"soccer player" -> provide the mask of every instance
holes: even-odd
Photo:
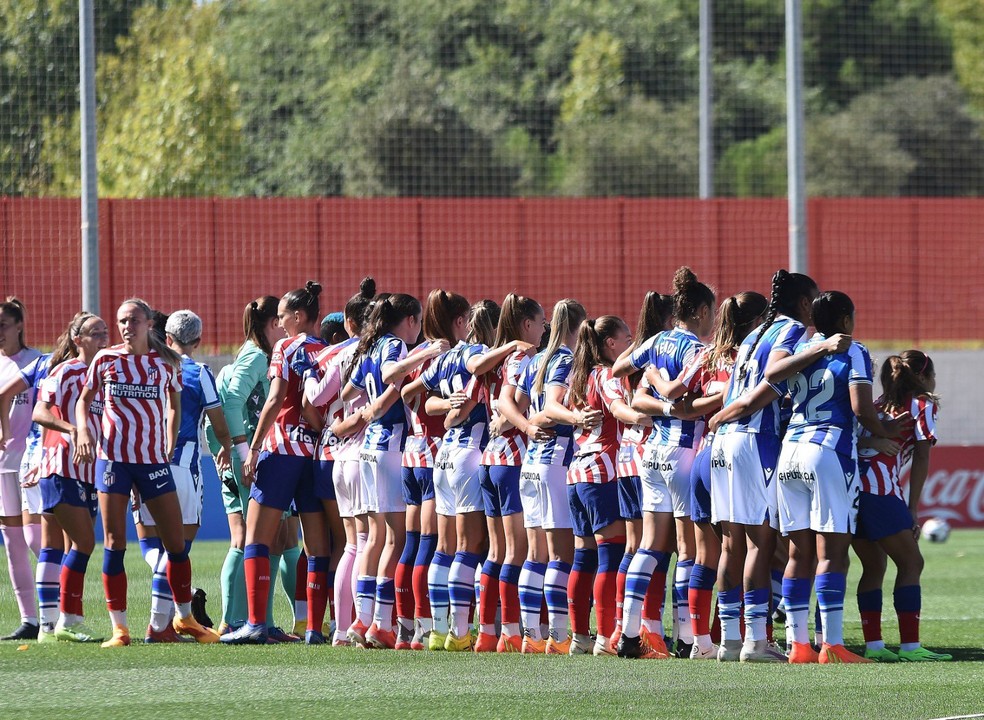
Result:
[[[528,541],[519,489],[520,469],[526,449],[527,431],[538,432],[539,428],[530,425],[516,401],[516,390],[521,376],[530,360],[530,351],[523,348],[522,342],[534,349],[543,334],[546,314],[535,300],[510,293],[503,302],[492,348],[496,349],[513,344],[514,350],[491,371],[472,382],[481,387],[491,414],[489,427],[490,439],[483,452],[480,468],[480,479],[490,543],[489,555],[481,576],[480,625],[486,625],[485,632],[481,628],[475,644],[475,651],[521,652],[522,634],[520,628],[519,575],[528,551]],[[501,603],[501,636],[497,638],[494,633],[495,604],[494,597]],[[492,587],[498,575],[498,588]]]
[[[939,401],[934,393],[936,382],[934,364],[929,356],[918,350],[909,350],[887,358],[881,368],[880,377],[883,393],[877,404],[880,413],[891,418],[909,414],[914,420],[911,431],[905,432],[895,445],[879,452],[879,437],[863,437],[859,444],[861,489],[858,510],[858,524],[853,546],[862,564],[862,573],[856,592],[866,646],[865,657],[878,662],[925,662],[952,660],[952,655],[932,651],[919,645],[919,627],[921,604],[920,576],[924,563],[917,541],[920,529],[916,521],[922,488],[928,473],[930,451],[937,441],[936,424]],[[886,648],[881,632],[882,588],[888,557],[897,567],[894,591],[894,603],[899,626],[901,644],[898,654]],[[899,480],[907,465],[910,469],[907,503]]]
[[[434,357],[445,349],[438,344],[426,351],[407,357],[407,344],[416,343],[421,331],[421,305],[417,299],[405,294],[391,294],[376,302],[355,351],[356,359],[342,392],[342,400],[353,400],[363,391],[369,400],[362,413],[368,424],[360,455],[360,473],[364,506],[369,516],[369,534],[359,570],[356,604],[357,617],[346,633],[354,644],[393,649],[396,643],[393,616],[395,597],[394,574],[405,541],[406,523],[402,484],[402,454],[407,423],[405,407],[400,398],[400,386],[407,374],[430,357]]]
[[[75,457],[75,406],[83,388],[88,366],[98,352],[108,345],[109,329],[102,319],[89,313],[78,313],[60,338],[51,358],[49,376],[42,381],[33,420],[45,429],[38,473],[47,528],[44,534],[53,536],[42,553],[60,554],[63,529],[71,541],[71,547],[64,559],[48,556],[56,572],[55,617],[42,617],[43,622],[52,623],[53,627],[43,627],[39,640],[50,638],[71,642],[102,642],[103,638],[84,625],[83,598],[85,572],[95,544],[93,523],[96,515],[98,500],[94,484],[94,466],[92,462],[78,463]],[[90,405],[90,435],[98,438],[103,401],[97,396]],[[42,616],[47,611],[42,605]]]
[[[222,409],[214,378],[208,366],[193,359],[192,354],[200,345],[202,330],[201,317],[189,310],[177,310],[169,316],[165,328],[167,345],[181,357],[181,416],[176,445],[171,460],[171,468],[184,523],[185,552],[189,553],[201,522],[203,495],[199,441],[203,418],[207,415],[219,448],[215,457],[218,473],[231,471],[230,456],[233,451],[232,442]],[[147,507],[141,503],[139,495],[133,497],[133,514],[144,559],[152,569],[152,591],[150,621],[145,638],[146,643],[178,642],[182,640],[173,629],[173,602],[165,574],[166,556],[156,531],[156,524]]]
[[[778,385],[778,394],[763,397],[761,406],[752,403],[752,393],[764,381],[765,372],[777,362],[792,354],[811,320],[812,302],[818,292],[816,283],[807,276],[780,270],[773,276],[771,298],[764,323],[747,335],[740,347],[722,409],[708,423],[714,435],[711,463],[711,522],[721,523],[722,549],[717,581],[719,616],[723,625],[719,661],[785,662],[785,654],[768,643],[766,626],[771,594],[771,565],[776,546],[777,512],[776,488],[773,477],[780,448],[779,397],[786,394],[785,383]],[[740,624],[743,598],[746,636],[743,645]]]
[[[252,484],[246,519],[244,562],[249,618],[247,624],[238,630],[221,637],[226,644],[266,644],[268,636],[267,617],[271,578],[270,546],[281,529],[284,514],[293,504],[299,512],[308,562],[308,630],[320,631],[319,612],[322,621],[327,602],[328,531],[321,504],[314,495],[313,476],[314,445],[321,430],[322,417],[313,409],[303,407],[301,378],[294,369],[295,354],[304,353],[310,358],[325,346],[316,333],[320,319],[319,297],[321,285],[309,280],[304,287],[290,291],[281,298],[278,307],[278,322],[287,336],[275,344],[268,375],[271,381],[270,390],[258,421],[243,468],[244,478]]]
[[[132,298],[123,302],[117,313],[117,323],[123,343],[99,352],[88,368],[84,388],[76,404],[77,457],[80,462],[90,462],[98,450],[95,472],[105,539],[103,578],[114,634],[102,647],[118,647],[130,645],[126,608],[126,575],[123,561],[126,544],[126,513],[131,491],[135,489],[153,517],[168,558],[166,574],[176,606],[175,630],[205,644],[219,641],[216,632],[200,625],[192,615],[191,562],[185,549],[182,515],[169,462],[176,448],[181,392],[180,357],[151,332],[152,310],[143,300]],[[89,431],[92,402],[101,391],[104,405],[99,440]]]
[[[620,422],[632,426],[644,426],[653,424],[649,416],[630,407],[627,401],[627,388],[623,381],[615,377],[611,368],[613,362],[631,346],[631,333],[624,321],[614,316],[604,316],[595,320],[585,320],[581,325],[569,379],[570,389],[567,402],[570,411],[569,424],[576,425],[580,414],[589,409],[601,413],[601,424],[589,429],[579,429],[573,437],[577,447],[567,475],[569,503],[575,538],[574,561],[568,587],[572,616],[571,620],[573,635],[569,650],[571,655],[592,653],[597,656],[617,654],[611,640],[614,633],[617,571],[625,550],[625,522],[621,519],[616,468],[620,443]],[[597,639],[592,643],[589,624],[592,597],[596,611]]]
[[[860,663],[871,662],[847,650],[843,644],[843,613],[849,548],[856,521],[859,484],[855,436],[857,421],[873,435],[888,438],[898,435],[905,419],[881,421],[872,400],[871,360],[865,347],[850,338],[855,326],[854,306],[847,294],[834,291],[821,293],[812,303],[812,323],[818,333],[797,345],[793,356],[776,363],[766,373],[766,381],[773,385],[787,381],[792,400],[792,414],[777,465],[780,531],[789,538],[789,560],[783,582],[783,596],[793,640],[789,663]],[[809,597],[815,568],[816,590],[824,631],[824,641],[818,657],[808,640]]]
[[[268,369],[274,345],[283,335],[277,316],[278,298],[264,295],[246,305],[243,315],[244,341],[232,363],[222,368],[215,379],[224,417],[230,432],[234,450],[230,468],[220,473],[223,501],[230,529],[231,543],[221,571],[223,618],[218,632],[222,634],[240,628],[247,622],[247,602],[243,566],[246,527],[244,518],[249,499],[249,487],[244,484],[242,465],[248,453],[248,442],[254,431],[269,390]],[[206,415],[206,436],[213,452],[218,452],[220,446]],[[273,627],[272,602],[268,602],[268,627]]]
[[[529,557],[520,574],[520,600],[524,631],[522,653],[568,654],[570,649],[568,626],[568,586],[574,552],[573,524],[567,494],[567,470],[573,458],[575,426],[565,421],[575,419],[577,427],[588,430],[600,424],[602,414],[596,410],[578,411],[574,419],[563,404],[568,391],[568,381],[580,324],[587,318],[583,305],[574,300],[564,298],[555,304],[551,320],[551,329],[547,347],[532,359],[523,373],[517,393],[529,399],[530,424],[553,429],[555,434],[544,440],[535,440],[529,445],[521,471],[520,488],[526,527],[542,529],[535,542],[531,541]],[[544,639],[538,621],[543,599],[548,610],[548,634]]]
[[[342,637],[354,619],[353,568],[358,549],[359,521],[366,523],[361,507],[360,481],[346,482],[345,472],[335,467],[343,462],[344,446],[353,444],[353,434],[360,438],[366,423],[360,413],[346,412],[346,403],[341,399],[342,378],[351,366],[371,301],[375,294],[375,281],[367,276],[360,285],[360,291],[347,302],[343,316],[344,331],[348,338],[324,349],[311,358],[313,365],[307,369],[297,368],[304,376],[304,402],[321,410],[324,427],[315,448],[314,487],[315,496],[321,501],[331,532],[331,554],[328,578],[334,594],[336,627],[334,638],[327,638],[317,629],[305,634],[309,644],[322,644],[330,639],[333,644],[348,644],[347,637]],[[356,455],[351,468],[358,471]],[[363,523],[362,532],[367,533],[367,527]]]
[[[21,466],[31,426],[31,417],[35,396],[34,385],[28,385],[24,390],[9,399],[9,406],[3,414],[3,427],[0,431],[0,528],[7,556],[8,570],[21,617],[21,625],[0,640],[38,639],[39,619],[34,594],[34,585],[30,562],[30,550],[39,553],[41,542],[40,515],[30,512],[25,505],[25,493],[21,486]],[[0,389],[21,381],[21,373],[42,354],[38,351],[25,345],[24,337],[26,308],[17,298],[9,297],[0,304]]]
[[[642,605],[654,582],[660,606],[672,544],[673,523],[668,522],[671,516],[675,519],[677,564],[674,586],[675,623],[687,656],[692,642],[687,595],[695,550],[693,523],[690,519],[690,471],[703,428],[703,422],[672,417],[672,409],[663,397],[654,398],[647,392],[637,390],[632,408],[652,413],[662,409],[662,415],[653,417],[653,431],[645,445],[641,472],[644,519],[643,539],[628,570],[622,632],[619,642],[619,656],[654,658],[668,656],[661,625],[641,627]],[[674,328],[657,336],[634,351],[615,367],[615,373],[654,367],[664,379],[675,378],[694,357],[701,346],[698,338],[710,333],[714,315],[714,294],[686,267],[681,267],[674,276]],[[646,629],[644,638],[639,629]]]

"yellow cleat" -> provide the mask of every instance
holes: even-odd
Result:
[[[219,634],[210,628],[203,627],[193,616],[190,615],[184,618],[175,617],[173,624],[173,628],[178,634],[191,636],[196,642],[202,644],[209,644],[221,642]]]
[[[571,647],[571,640],[568,636],[567,640],[559,641],[550,636],[546,643],[544,651],[546,655],[569,655]]]
[[[435,630],[431,630],[429,634],[428,644],[427,648],[431,651],[444,651],[447,639],[450,636],[450,632],[446,634],[439,633]]]
[[[445,640],[444,649],[449,652],[459,652],[472,651],[474,647],[474,638],[470,632],[466,632],[464,636],[460,638],[457,637],[452,628],[449,632]]]
[[[111,638],[101,644],[101,648],[108,648],[125,647],[130,645],[131,641],[128,628],[124,626],[114,626],[113,630],[113,634]]]

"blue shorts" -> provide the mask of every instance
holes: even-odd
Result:
[[[333,479],[333,472],[334,460],[315,460],[313,468],[313,492],[315,497],[322,501],[335,501],[336,497]]]
[[[859,495],[859,501],[855,536],[874,542],[901,532],[911,530],[915,524],[906,502],[901,498],[891,495],[876,495],[862,491]]]
[[[132,488],[136,487],[142,502],[148,501],[170,492],[177,492],[169,463],[153,464],[128,463],[98,459],[95,466],[96,488],[100,492],[130,496]]]
[[[321,501],[314,495],[313,458],[262,452],[259,456],[254,480],[249,496],[262,506],[287,511],[293,502],[298,512],[319,512],[322,508]]]
[[[580,537],[590,536],[613,524],[622,520],[620,509],[618,482],[608,482],[606,483],[576,483],[568,486],[568,496],[574,535]]]
[[[618,478],[618,500],[621,517],[625,520],[641,520],[642,516],[641,499],[642,493],[640,476]]]
[[[403,467],[401,478],[404,501],[407,505],[420,506],[424,501],[433,500],[435,496],[434,485],[434,467]]]
[[[696,523],[711,523],[711,496],[710,492],[711,484],[710,470],[711,458],[711,446],[709,445],[700,451],[694,460],[691,470],[691,520]]]
[[[98,494],[95,486],[87,484],[75,479],[54,474],[40,480],[40,488],[42,496],[42,509],[44,513],[52,513],[58,504],[64,504],[87,509],[92,517],[96,517],[98,506]]]
[[[520,494],[520,466],[496,465],[481,465],[479,471],[485,515],[489,517],[502,517],[524,512]]]

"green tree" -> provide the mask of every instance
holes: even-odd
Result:
[[[953,56],[954,68],[961,83],[979,112],[984,111],[984,4],[977,0],[937,0],[936,5],[952,30],[954,49]]]

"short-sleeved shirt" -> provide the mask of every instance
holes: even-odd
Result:
[[[445,431],[442,416],[428,415],[425,410],[427,393],[419,393],[406,405],[409,424],[409,429],[405,443],[402,462],[403,467],[412,467],[433,468]],[[406,379],[407,384],[413,382],[419,378],[436,362],[436,358],[430,358],[411,372]],[[410,352],[410,356],[423,351],[432,345],[429,341],[420,344]]]
[[[166,453],[167,436],[166,421],[170,391],[181,392],[181,370],[173,367],[155,350],[138,355],[127,352],[121,344],[98,352],[88,369],[85,383],[86,387],[102,393],[103,403],[102,426],[97,453],[102,460],[141,464],[164,464],[170,461]]]
[[[750,333],[740,346],[724,402],[725,406],[757,387],[764,379],[769,356],[774,352],[784,352],[789,355],[793,354],[806,332],[803,324],[784,315],[778,315],[770,326],[761,325]],[[788,384],[784,381],[775,386],[779,397],[763,408],[746,417],[721,425],[718,430],[719,435],[734,432],[757,433],[769,433],[779,438],[781,423],[779,398],[786,394]]]
[[[602,412],[602,422],[591,430],[577,429],[574,436],[577,447],[567,475],[568,484],[581,483],[603,483],[617,480],[617,459],[621,437],[621,424],[612,412],[612,405],[617,401],[625,401],[625,388],[622,380],[615,377],[610,367],[594,367],[587,381],[585,408]]]
[[[312,364],[314,356],[325,347],[325,343],[318,338],[303,334],[277,341],[274,348],[268,373],[270,380],[277,378],[283,379],[288,385],[281,409],[263,441],[262,449],[271,453],[303,457],[313,457],[318,434],[305,419],[302,412],[303,392],[301,376],[294,370],[292,364],[296,362],[295,356],[301,352],[308,355],[308,365]]]
[[[573,352],[563,344],[547,362],[542,391],[537,392],[535,388],[537,373],[546,360],[546,351],[537,354],[529,363],[523,372],[518,389],[530,399],[530,418],[544,409],[546,401],[546,387],[560,387],[566,390],[573,360]],[[555,431],[555,436],[542,442],[531,442],[528,447],[525,462],[529,464],[560,465],[568,465],[573,456],[573,425],[558,424],[550,428]],[[560,438],[571,439],[571,442],[557,444]]]
[[[520,382],[521,377],[531,359],[526,352],[514,352],[509,356],[493,371],[475,380],[473,384],[480,385],[472,390],[484,392],[486,403],[490,409],[493,419],[499,414],[498,409],[499,398],[505,387],[514,393]],[[526,436],[516,428],[511,427],[500,435],[490,440],[483,453],[482,465],[490,465],[521,466],[526,452]]]
[[[76,426],[76,406],[83,389],[88,368],[82,359],[74,358],[61,363],[42,381],[39,393],[39,400],[50,405],[52,416]],[[58,475],[91,484],[95,481],[94,463],[77,463],[73,461],[74,447],[69,434],[46,429],[44,433],[38,478],[43,478]],[[91,437],[96,440],[100,437],[103,406],[101,395],[97,393],[89,405],[88,429]]]
[[[28,388],[14,397],[11,406],[9,416],[9,424],[11,436],[7,441],[5,449],[0,451],[0,472],[19,472],[21,461],[25,451],[32,424],[33,407],[36,395],[36,389],[32,383],[28,383]],[[25,347],[15,354],[8,356],[0,355],[0,387],[6,386],[9,382],[21,376],[22,371],[36,361],[42,355],[37,349]]]
[[[692,362],[698,351],[703,347],[695,334],[683,328],[678,327],[671,330],[659,333],[631,353],[629,360],[633,367],[640,371],[652,365],[665,381],[676,379],[688,364]],[[653,430],[648,442],[677,447],[693,447],[703,434],[703,421],[687,420],[659,415],[653,417]],[[668,401],[665,397],[657,394],[659,400]]]
[[[342,376],[343,372],[339,359],[340,354],[347,348],[354,350],[359,338],[350,338],[342,342],[322,349],[313,357],[314,365],[304,374],[305,393],[312,379],[316,382],[316,396],[307,396],[313,406],[323,409],[324,427],[315,448],[314,458],[325,462],[334,460],[334,449],[341,444],[341,439],[336,436],[331,428],[334,422],[344,417],[344,402],[341,398]]]
[[[182,383],[181,402],[181,421],[177,441],[179,445],[192,442],[198,445],[205,411],[221,406],[215,379],[210,369],[206,364],[195,361],[187,355],[183,355],[181,370]]]
[[[898,416],[907,410],[913,418],[913,427],[907,435],[900,439],[901,447],[899,453],[893,457],[868,449],[859,449],[862,492],[878,495],[893,495],[900,498],[905,498],[901,485],[901,478],[912,459],[916,443],[920,441],[928,441],[934,446],[938,439],[936,428],[938,410],[938,406],[931,397],[924,395],[917,395],[909,398],[907,402],[907,408],[893,413],[887,413],[879,402],[880,415],[885,418]]]
[[[404,341],[391,334],[387,334],[379,339],[364,357],[358,358],[350,380],[355,387],[366,392],[369,404],[373,402],[387,390],[389,385],[382,380],[383,368],[393,362],[398,362],[407,356],[407,349]],[[402,452],[408,422],[404,402],[398,401],[393,403],[384,415],[368,424],[363,445],[363,450],[387,451]]]
[[[708,346],[701,349],[683,370],[678,379],[689,392],[704,397],[724,393],[731,378],[737,351],[733,350],[727,356],[717,358],[713,366],[707,366],[707,357],[713,351],[713,347]],[[705,423],[704,431],[705,437],[709,434]]]
[[[467,368],[467,364],[470,359],[488,351],[484,344],[469,344],[462,341],[436,359],[421,375],[422,383],[427,390],[447,399],[455,392],[463,392],[474,378]],[[445,432],[442,443],[450,447],[458,447],[472,449],[481,449],[487,444],[489,415],[483,396],[479,395],[475,404],[463,422]]]
[[[853,342],[845,352],[821,357],[809,366],[789,379],[788,388],[792,398],[792,416],[784,439],[785,443],[811,443],[832,449],[847,457],[856,457],[857,420],[851,403],[850,386],[859,384],[872,385],[872,367],[869,353],[863,344]],[[797,346],[796,353],[804,352],[827,339],[819,333]]]

